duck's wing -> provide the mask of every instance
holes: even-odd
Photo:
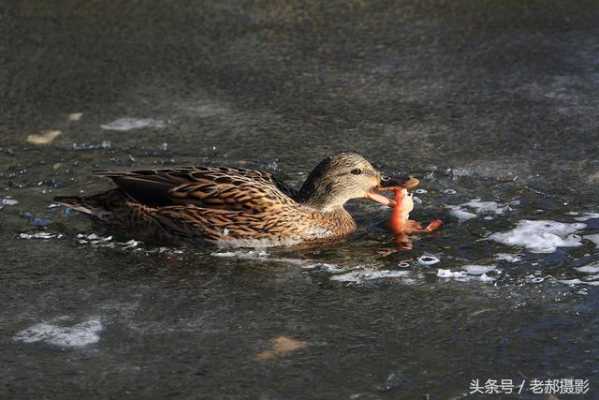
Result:
[[[177,205],[192,205],[203,208],[233,210],[243,210],[247,212],[256,213],[262,212],[271,207],[283,204],[294,204],[294,191],[283,184],[269,172],[233,168],[193,167],[185,168],[149,170],[117,171],[99,171],[96,175],[108,177],[113,180],[120,190],[137,202],[152,207],[161,207]]]

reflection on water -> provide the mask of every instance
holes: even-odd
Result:
[[[599,280],[598,164],[595,152],[599,82],[596,65],[598,7],[592,3],[560,4],[521,2],[482,3],[361,1],[341,2],[191,2],[174,5],[159,1],[49,2],[26,0],[9,9],[5,91],[0,104],[0,244],[2,250],[0,327],[6,333],[1,398],[37,398],[60,392],[88,398],[90,389],[104,397],[120,397],[126,390],[136,398],[385,399],[462,397],[472,379],[588,378],[593,392],[597,381]],[[397,246],[386,226],[390,211],[357,201],[348,206],[361,228],[350,239],[316,248],[254,250],[140,243],[123,232],[105,232],[81,216],[50,203],[53,196],[106,189],[107,183],[91,176],[96,169],[204,164],[266,169],[277,172],[297,188],[309,169],[327,154],[349,149],[362,153],[388,173],[411,173],[421,179],[412,217],[421,222],[441,217],[445,226],[435,234],[410,236],[412,250],[388,252]]]

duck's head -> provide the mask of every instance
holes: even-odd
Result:
[[[384,176],[359,154],[351,152],[344,152],[326,158],[318,164],[310,174],[302,187],[297,199],[305,204],[323,211],[331,211],[342,207],[348,200],[362,198],[366,198],[388,206],[392,205],[392,201],[378,193],[386,187],[390,186],[397,187],[407,187],[418,183],[414,178],[388,178]]]

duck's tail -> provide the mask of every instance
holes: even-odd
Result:
[[[76,196],[58,196],[54,198],[54,201],[64,206],[72,209],[94,218],[104,221],[108,221],[112,215],[112,210],[120,204],[123,200],[123,194],[117,189],[86,197]]]
[[[91,207],[87,206],[84,197],[74,196],[58,196],[53,199],[56,203],[58,203],[64,206],[80,212],[82,213],[91,215],[93,213]]]

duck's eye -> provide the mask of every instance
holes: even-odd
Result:
[[[356,175],[360,175],[362,174],[362,170],[358,168],[350,170],[351,174]]]

